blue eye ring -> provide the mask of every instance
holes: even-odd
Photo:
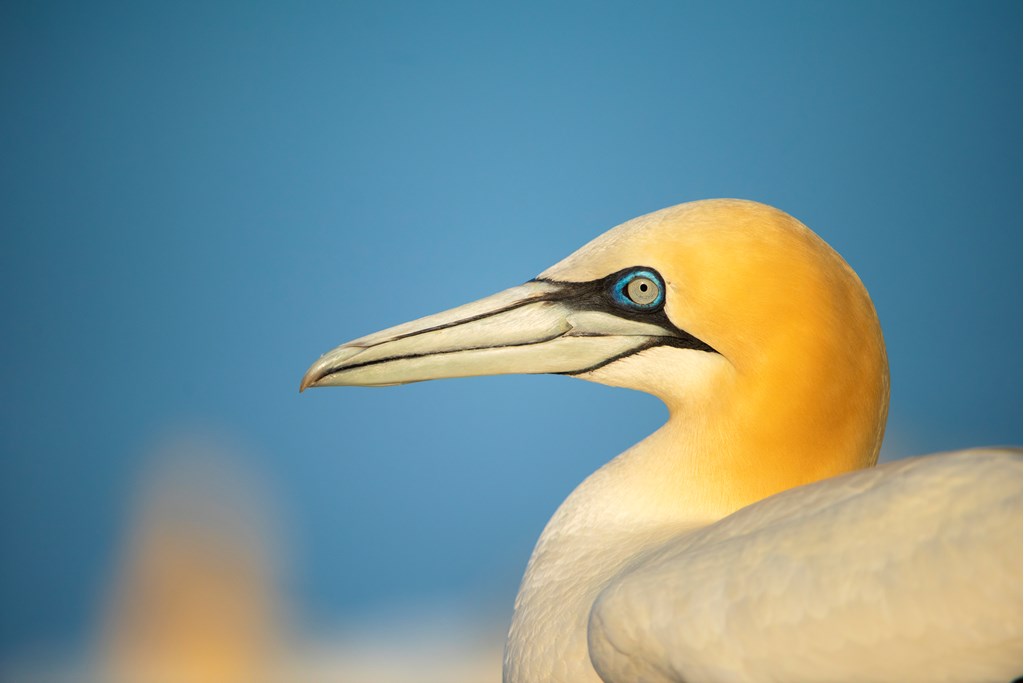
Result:
[[[641,267],[629,271],[616,280],[611,292],[613,300],[618,304],[626,308],[642,311],[651,311],[659,309],[663,305],[665,298],[665,287],[661,276],[653,269]],[[653,287],[655,292],[648,291],[647,287]]]

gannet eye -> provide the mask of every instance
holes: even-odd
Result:
[[[652,270],[646,269],[637,269],[627,273],[617,280],[613,288],[613,296],[617,303],[631,308],[643,310],[652,310],[660,306],[664,300],[664,289],[660,276]]]

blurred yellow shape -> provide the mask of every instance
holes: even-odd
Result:
[[[143,489],[140,516],[130,532],[125,556],[117,573],[101,637],[99,668],[103,679],[117,683],[250,683],[265,680],[280,659],[282,638],[281,611],[274,568],[257,499],[206,448],[175,452],[161,464],[151,483]]]

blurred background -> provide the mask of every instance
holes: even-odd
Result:
[[[523,282],[608,228],[643,213],[688,200],[725,196],[760,200],[787,210],[817,231],[851,263],[872,293],[886,334],[894,386],[884,458],[976,445],[1021,443],[1021,5],[1010,2],[233,3],[13,2],[0,5],[0,372],[0,674],[7,680],[139,680],[175,661],[177,680],[252,680],[254,670],[323,681],[496,681],[512,601],[534,541],[559,502],[589,473],[661,424],[667,411],[651,397],[556,376],[447,380],[390,389],[329,389],[297,394],[298,380],[317,356],[343,341]]]

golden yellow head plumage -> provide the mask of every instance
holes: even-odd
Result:
[[[724,362],[695,364],[693,355],[660,346],[596,370],[587,379],[648,391],[664,399],[674,413],[713,413],[714,433],[706,435],[718,447],[717,458],[757,456],[776,465],[775,469],[734,462],[736,468],[761,472],[743,498],[747,502],[788,487],[874,464],[881,444],[888,403],[888,368],[880,325],[867,292],[850,266],[818,236],[786,213],[756,202],[724,199],[687,203],[645,215],[612,229],[542,274],[543,279],[583,281],[639,262],[653,267],[665,278],[667,318],[714,349]]]

